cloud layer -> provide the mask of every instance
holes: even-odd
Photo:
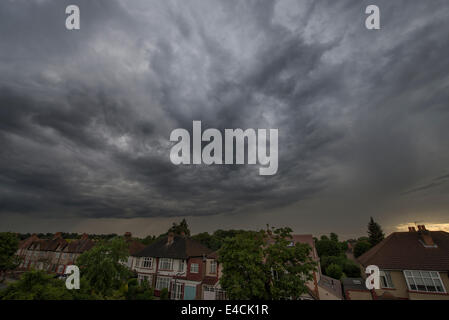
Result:
[[[357,216],[395,214],[398,220],[410,212],[443,217],[448,211],[449,135],[449,2],[376,1],[381,9],[381,31],[369,31],[364,28],[365,1],[255,1],[251,0],[131,1],[106,0],[84,1],[17,0],[0,2],[0,216],[28,215],[45,219],[63,216],[69,218],[127,218],[243,214],[280,209],[307,201],[321,198],[325,203],[309,207],[304,215],[337,218],[343,224]],[[204,126],[214,128],[279,128],[279,170],[276,176],[261,177],[254,166],[174,166],[169,159],[169,133],[176,128],[191,128],[193,120],[201,120]],[[81,8],[81,31],[65,30],[65,6],[76,3]]]

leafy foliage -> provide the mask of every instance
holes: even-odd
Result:
[[[305,283],[312,278],[312,274],[316,266],[310,255],[310,246],[298,243],[292,246],[289,245],[291,241],[291,228],[282,228],[268,232],[264,231],[239,233],[234,237],[225,239],[222,247],[219,251],[220,261],[223,267],[223,275],[220,282],[230,299],[285,299],[293,297],[298,297],[307,290]]]
[[[9,270],[15,269],[19,264],[20,262],[18,258],[15,254],[18,249],[18,245],[19,241],[17,237],[14,233],[6,232],[2,232],[0,235],[0,273],[3,273]]]
[[[341,279],[341,278],[343,275],[343,271],[340,265],[333,263],[326,268],[326,274],[330,277],[334,278],[335,279]]]
[[[373,246],[374,246],[383,240],[385,236],[379,224],[374,221],[372,217],[371,216],[368,226],[368,231],[369,241],[372,247]]]
[[[114,238],[114,239],[96,244],[93,248],[81,254],[77,260],[77,264],[83,277],[89,282],[91,287],[94,288],[97,293],[105,297],[110,296],[123,285],[124,285],[131,274],[129,270],[124,264],[127,260],[128,256],[128,248],[126,242],[120,238]]]
[[[188,226],[187,221],[184,219],[182,219],[182,220],[179,224],[175,223],[174,222],[172,226],[168,231],[168,232],[172,232],[179,235],[180,234],[184,233],[186,236],[190,236],[190,230]]]
[[[169,293],[167,288],[163,288],[160,293],[160,300],[169,300]]]
[[[126,299],[129,300],[153,300],[154,298],[154,292],[153,287],[152,289],[147,281],[143,281],[139,284],[138,280],[135,278],[133,278],[128,281],[126,293]]]
[[[73,297],[70,291],[66,289],[64,282],[49,275],[42,271],[31,271],[23,274],[20,280],[11,284],[0,293],[0,299],[7,300],[72,300]]]
[[[360,256],[366,252],[372,247],[370,242],[366,240],[358,240],[354,247],[354,255],[356,258]]]

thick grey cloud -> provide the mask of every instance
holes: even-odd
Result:
[[[390,223],[397,223],[413,214],[442,220],[448,211],[449,115],[449,4],[445,1],[375,1],[381,8],[382,30],[369,32],[364,27],[366,1],[314,1],[310,0],[266,1],[199,1],[86,1],[16,0],[0,2],[0,139],[2,150],[0,157],[0,214],[4,216],[27,215],[37,218],[124,218],[227,215],[273,212],[289,206],[293,225],[316,219],[329,221],[349,228],[355,217],[380,216]],[[276,176],[259,176],[255,166],[173,166],[169,159],[169,134],[175,128],[191,128],[193,120],[202,120],[205,128],[279,128],[279,170]],[[77,3],[81,10],[81,31],[65,30],[65,6]],[[301,208],[301,202],[323,200],[320,205]]]

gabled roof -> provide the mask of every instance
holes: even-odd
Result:
[[[163,258],[186,259],[192,257],[199,257],[206,256],[213,251],[200,243],[190,238],[184,236],[174,235],[172,244],[168,244],[168,236],[164,237],[149,245],[142,250],[133,255],[139,257],[158,257]]]
[[[342,288],[341,282],[339,280],[323,275],[321,275],[318,284],[318,286],[322,288],[337,297],[341,299],[343,299]]]
[[[445,271],[449,270],[449,233],[442,231],[428,231],[437,247],[426,247],[424,246],[419,232],[396,232],[392,234],[358,258],[358,260],[363,266],[376,265],[381,269],[400,270],[422,270]]]
[[[72,241],[68,244],[67,248],[67,252],[72,253],[82,253],[90,249],[94,246],[95,243],[90,239],[89,239],[87,235],[83,234],[84,235],[80,239]]]
[[[133,256],[144,249],[145,247],[145,245],[140,242],[136,240],[131,240],[127,241],[128,246],[130,255]]]
[[[94,242],[89,239],[87,235],[83,235],[81,239],[73,241],[69,243],[59,235],[57,235],[51,239],[39,239],[35,234],[27,239],[20,243],[20,249],[30,249],[35,247],[38,245],[40,251],[56,251],[59,246],[66,252],[73,253],[81,253],[92,248],[94,246]]]

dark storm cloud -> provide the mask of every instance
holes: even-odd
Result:
[[[362,1],[65,1],[36,0],[32,1],[1,1],[0,6],[0,138],[2,149],[0,160],[0,210],[3,215],[20,213],[46,217],[63,216],[89,218],[112,217],[123,218],[212,214],[272,210],[327,193],[348,202],[356,195],[369,207],[388,202],[404,193],[428,189],[447,180],[436,180],[427,185],[423,182],[447,172],[449,137],[447,129],[449,122],[449,59],[449,4],[445,1],[411,2],[403,1],[377,1],[382,11],[382,31],[369,31],[364,28],[364,10],[367,4]],[[279,170],[276,176],[261,177],[254,166],[173,166],[169,160],[169,132],[178,127],[190,129],[194,120],[202,120],[205,128],[279,128]],[[73,3],[81,7],[81,31],[68,32],[64,27],[64,6]],[[429,211],[448,206],[443,197],[426,205]],[[346,220],[361,212],[348,206],[344,212]]]

